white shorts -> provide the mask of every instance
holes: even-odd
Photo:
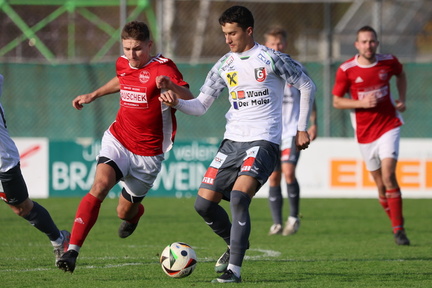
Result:
[[[359,144],[361,153],[366,165],[367,171],[375,171],[381,168],[381,160],[387,158],[392,158],[397,160],[399,155],[400,126],[396,128],[391,130],[382,135],[381,137],[373,142],[365,144]]]
[[[122,173],[124,178],[121,179],[123,186],[128,194],[135,197],[144,197],[151,188],[157,176],[161,169],[161,165],[165,155],[162,154],[154,156],[143,156],[134,154],[127,149],[107,130],[102,138],[101,149],[98,157],[106,157],[114,161]]]

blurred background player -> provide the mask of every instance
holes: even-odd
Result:
[[[123,220],[118,231],[119,237],[125,238],[131,235],[137,227],[140,218],[144,213],[144,207],[141,203],[144,198],[153,185],[155,179],[160,171],[165,152],[169,151],[173,144],[177,126],[175,115],[175,110],[161,103],[158,98],[161,91],[157,88],[155,79],[159,75],[168,75],[173,81],[172,89],[180,92],[186,99],[193,98],[188,85],[183,79],[182,75],[173,61],[160,55],[151,56],[152,43],[148,26],[144,22],[132,21],[124,26],[121,33],[121,37],[124,54],[117,59],[116,66],[116,72],[117,76],[101,87],[91,93],[77,96],[72,102],[74,108],[81,110],[84,104],[88,104],[101,97],[115,93],[120,92],[120,106],[116,119],[104,133],[93,185],[89,193],[85,195],[78,206],[72,230],[69,248],[57,263],[58,268],[72,273],[75,269],[77,257],[88,234],[97,220],[101,204],[111,189],[121,180],[123,185],[117,208],[117,216]]]
[[[195,209],[205,222],[228,246],[226,251],[216,262],[215,271],[223,274],[211,282],[215,283],[241,283],[241,267],[246,251],[249,247],[249,238],[251,227],[249,207],[255,194],[274,170],[277,159],[280,155],[279,145],[281,138],[283,89],[288,82],[301,90],[300,112],[296,142],[299,149],[306,149],[310,142],[307,130],[308,120],[315,93],[315,84],[290,57],[254,42],[254,19],[252,13],[244,6],[233,6],[225,11],[218,20],[230,52],[221,57],[208,74],[200,93],[196,99],[185,101],[167,93],[162,93],[160,97],[162,101],[187,114],[202,116],[227,87],[229,91],[230,110],[224,115],[227,122],[223,140],[201,183],[195,203]],[[160,77],[159,87],[171,89],[169,77]],[[223,200],[230,201],[231,221],[225,209],[219,204]]]
[[[284,90],[284,96],[282,110],[282,139],[280,148],[281,152],[281,157],[278,162],[274,172],[269,176],[269,204],[273,220],[273,224],[270,228],[269,235],[281,234],[285,236],[296,233],[300,225],[299,213],[300,205],[300,188],[295,173],[300,153],[295,144],[295,139],[299,115],[300,91],[291,85],[287,84]],[[287,46],[287,34],[285,30],[280,27],[276,26],[268,29],[264,35],[265,41],[265,46],[284,53]],[[282,228],[282,221],[283,217],[282,213],[283,203],[283,199],[281,185],[281,176],[282,172],[286,183],[289,204],[290,208],[288,217],[284,228]],[[317,114],[315,102],[314,102],[310,116],[310,125],[308,132],[311,141],[315,140],[317,136]],[[303,66],[302,65],[303,72],[307,74]]]
[[[401,192],[396,177],[396,167],[399,154],[400,128],[404,123],[399,112],[404,112],[406,108],[405,104],[407,85],[406,76],[402,65],[394,55],[376,53],[379,43],[376,32],[371,26],[364,26],[358,30],[355,44],[358,54],[345,62],[338,68],[333,89],[333,106],[338,109],[352,109],[352,117],[355,134],[363,158],[367,168],[375,182],[378,189],[380,203],[391,220],[395,243],[399,245],[409,245],[410,241],[405,234]],[[392,76],[396,76],[396,84],[399,98],[394,100],[390,92],[390,80]],[[343,98],[348,93],[351,98]]]
[[[67,249],[69,242],[70,233],[64,230],[60,232],[55,224],[48,211],[42,206],[36,202],[30,199],[25,181],[22,175],[20,167],[20,157],[19,152],[14,142],[11,138],[7,129],[4,110],[0,102],[0,193],[0,197],[4,202],[8,204],[15,214],[27,220],[29,223],[40,231],[46,234],[54,248],[54,252],[56,259],[56,263]],[[4,79],[3,75],[0,74],[0,96],[1,98]]]

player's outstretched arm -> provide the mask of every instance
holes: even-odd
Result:
[[[177,95],[178,98],[186,100],[191,99],[195,98],[194,97],[192,93],[189,89],[189,88],[184,86],[180,86],[172,82],[170,78],[168,76],[160,75],[156,77],[156,86],[163,91],[170,90]]]
[[[160,101],[166,105],[172,107],[178,105],[179,101],[177,97],[177,94],[172,91],[173,90],[168,90],[164,88],[162,88],[161,91],[159,98],[159,102]]]
[[[117,77],[114,77],[114,78],[96,90],[90,93],[77,96],[72,102],[72,105],[75,109],[80,110],[83,108],[83,104],[88,104],[92,102],[98,98],[106,95],[115,93],[120,91],[120,83]]]

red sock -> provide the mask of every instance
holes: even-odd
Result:
[[[138,207],[138,211],[136,215],[130,220],[127,221],[127,222],[135,224],[139,222],[139,220],[144,213],[145,210],[143,205],[141,203]]]
[[[75,218],[73,226],[70,240],[70,244],[80,246],[82,246],[87,236],[91,229],[94,225],[98,217],[99,212],[102,201],[92,195],[88,193],[82,199],[78,207]]]
[[[390,219],[391,220],[390,208],[389,207],[388,202],[386,197],[383,197],[379,196],[379,202]]]
[[[403,223],[402,206],[402,202],[401,193],[399,188],[388,190],[386,192],[386,196],[390,210],[391,220],[393,231],[394,232],[398,231],[399,230],[403,230]]]

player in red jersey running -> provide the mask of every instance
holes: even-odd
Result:
[[[84,104],[88,104],[101,97],[110,94],[120,92],[120,107],[115,120],[104,134],[93,185],[89,193],[84,196],[78,207],[72,230],[70,244],[68,250],[57,263],[58,268],[72,273],[75,269],[76,259],[81,247],[91,229],[97,220],[101,204],[112,187],[122,180],[123,187],[117,208],[118,217],[123,220],[119,229],[119,236],[124,239],[132,234],[144,212],[144,207],[141,202],[151,188],[161,168],[161,164],[164,159],[164,153],[171,149],[176,131],[175,109],[161,103],[158,98],[161,92],[156,86],[156,76],[165,75],[170,77],[173,83],[171,89],[174,93],[179,92],[185,100],[193,98],[188,86],[173,61],[160,55],[154,56],[150,55],[152,44],[148,27],[144,22],[133,21],[125,25],[121,34],[124,55],[118,58],[116,65],[116,72],[117,76],[101,87],[91,93],[77,96],[72,102],[74,108],[81,110]]]
[[[342,64],[337,71],[333,92],[333,106],[338,109],[352,109],[351,117],[356,137],[367,169],[371,174],[379,191],[379,201],[386,212],[391,221],[395,242],[399,245],[409,245],[410,241],[405,234],[401,192],[396,177],[396,167],[399,154],[400,128],[404,123],[399,112],[404,112],[406,108],[405,104],[407,85],[406,76],[402,65],[394,55],[376,53],[379,44],[376,31],[367,25],[358,30],[355,44],[358,54]],[[399,99],[394,100],[390,92],[390,78],[395,75]],[[350,98],[343,98],[346,93],[350,93]]]

